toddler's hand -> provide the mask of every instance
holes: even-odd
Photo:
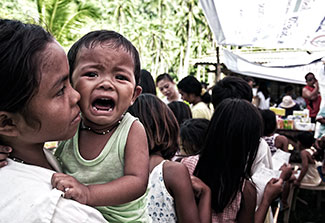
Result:
[[[9,155],[12,151],[12,148],[7,146],[0,145],[0,168],[6,166],[8,163],[6,159],[7,159]]]
[[[191,176],[192,185],[195,197],[200,198],[202,194],[210,191],[210,188],[201,180],[197,177],[193,176]]]
[[[56,173],[52,175],[52,177],[51,182],[53,187],[64,192],[64,197],[66,198],[75,200],[82,204],[87,204],[87,203],[89,196],[89,192],[90,194],[88,187],[84,185],[77,181],[74,177],[61,173]]]

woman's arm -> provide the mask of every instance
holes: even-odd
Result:
[[[200,218],[194,195],[192,186],[190,176],[187,169],[185,165],[178,163],[170,161],[164,163],[163,172],[164,181],[167,188],[173,198],[174,198],[175,206],[178,222],[183,223],[200,223]]]
[[[54,174],[52,178],[52,185],[57,188],[65,192],[65,197],[74,199],[81,203],[90,205],[91,206],[100,206],[117,205],[129,202],[138,198],[144,194],[147,188],[149,173],[149,160],[147,140],[144,128],[140,122],[137,121],[132,124],[128,137],[125,150],[124,167],[124,176],[105,184],[97,184],[85,186],[81,184],[72,177],[64,174]],[[65,188],[70,188],[66,192]]]
[[[264,190],[264,192],[262,200],[258,208],[255,213],[255,223],[264,223],[269,207],[275,198],[277,198],[282,191],[283,180],[281,178],[279,179],[272,178],[267,184]]]
[[[247,180],[246,179],[244,188],[243,193],[242,201],[240,209],[238,213],[237,218],[238,223],[241,223],[254,222],[254,218],[256,205],[257,192],[255,187],[254,186],[250,181]]]
[[[302,151],[301,152],[301,161],[302,159],[301,167],[301,171],[299,175],[298,180],[297,178],[294,182],[294,185],[299,186],[300,186],[300,184],[302,180],[306,174],[308,170],[308,156],[311,155],[307,152],[309,151],[304,150]]]
[[[198,204],[198,209],[200,217],[201,222],[211,222],[212,218],[211,211],[211,191],[209,187],[202,181],[198,178],[194,176],[191,176],[191,179],[195,196],[199,201]]]
[[[287,137],[282,135],[278,135],[275,139],[275,146],[280,149],[286,152],[288,152],[288,143],[289,145]]]
[[[317,80],[314,85],[316,87],[311,91],[307,90],[309,89],[303,88],[302,94],[303,98],[307,98],[309,100],[314,100],[318,97],[319,89],[319,85]]]

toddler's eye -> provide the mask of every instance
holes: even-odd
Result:
[[[95,73],[93,72],[89,72],[85,74],[85,76],[90,77],[95,77],[99,76]]]
[[[128,78],[123,75],[118,75],[115,77],[119,80],[128,80]]]

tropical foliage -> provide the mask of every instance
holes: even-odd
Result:
[[[190,63],[190,59],[202,56],[209,50],[213,49],[213,42],[212,35],[209,29],[201,8],[197,0],[114,0],[2,0],[0,3],[0,18],[13,18],[25,21],[33,21],[45,27],[52,32],[59,42],[67,49],[80,37],[91,30],[100,29],[112,29],[118,31],[132,41],[139,51],[141,56],[142,67],[150,71],[155,76],[163,72],[168,72],[179,79],[198,70]]]

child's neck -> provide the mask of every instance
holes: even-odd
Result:
[[[44,143],[33,144],[29,144],[25,143],[26,144],[19,145],[19,143],[14,143],[10,145],[13,149],[13,151],[10,155],[10,158],[14,159],[14,160],[22,163],[34,165],[42,167],[49,169],[53,169],[53,168],[49,163],[43,151]]]

